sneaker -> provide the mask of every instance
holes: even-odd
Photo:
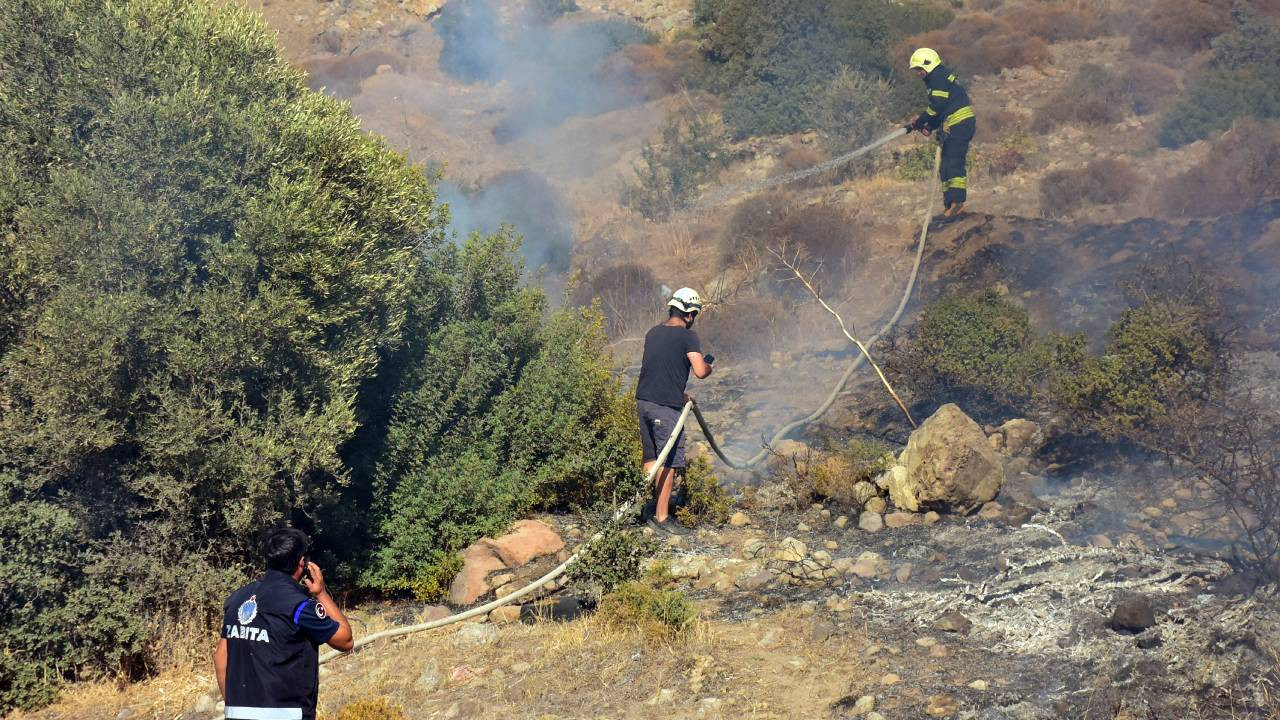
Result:
[[[690,534],[690,531],[683,527],[671,516],[667,520],[660,522],[655,519],[649,519],[645,525],[656,533],[665,533],[670,535],[685,536]]]

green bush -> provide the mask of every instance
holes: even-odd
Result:
[[[641,577],[643,565],[660,551],[661,545],[656,539],[649,537],[634,529],[620,527],[604,518],[608,510],[597,513],[600,536],[582,550],[578,560],[569,566],[567,573],[569,581],[579,596],[597,601],[620,587]]]
[[[1186,96],[1167,111],[1160,130],[1159,141],[1164,147],[1178,147],[1226,129],[1239,117],[1249,116],[1263,119],[1280,118],[1280,87],[1273,81],[1280,71],[1280,26],[1242,5],[1235,9],[1236,28],[1214,41],[1214,56],[1210,66],[1190,80]]]
[[[924,308],[902,342],[895,342],[885,355],[885,367],[894,375],[895,383],[907,387],[918,400],[927,400],[931,407],[953,400],[986,409],[1014,404],[1023,406],[1034,397],[1044,381],[1050,364],[1051,345],[1035,334],[1027,310],[991,290],[968,295],[950,295]]]
[[[663,128],[661,143],[647,144],[641,149],[641,160],[632,167],[637,179],[623,189],[622,203],[652,220],[664,219],[679,210],[687,208],[696,199],[699,186],[715,179],[727,161],[724,152],[726,141],[722,130],[712,121],[692,110],[684,109],[672,117]]]
[[[1069,412],[1076,425],[1096,432],[1107,438],[1143,438],[1162,435],[1173,410],[1200,402],[1224,382],[1226,357],[1219,289],[1214,281],[1188,266],[1151,269],[1127,290],[1133,304],[1109,330],[1107,345],[1100,356],[1086,356],[1083,341],[1064,345],[1057,354],[1052,393],[1055,403]]]
[[[913,144],[897,153],[897,174],[900,179],[908,181],[919,181],[931,179],[934,175],[934,163],[937,145],[931,142]]]
[[[895,458],[892,447],[878,440],[858,438],[850,438],[840,442],[826,442],[822,448],[825,456],[821,461],[809,463],[807,470],[813,485],[811,497],[827,498],[846,505],[861,507],[861,500],[853,488],[860,482],[870,482],[895,464]]]
[[[476,236],[459,249],[449,245],[436,254],[431,265],[447,272],[443,286],[429,286],[416,300],[445,322],[429,323],[411,344],[375,478],[375,505],[379,513],[377,550],[362,574],[362,583],[388,592],[404,588],[406,578],[418,578],[482,535],[498,533],[530,508],[587,505],[635,491],[641,481],[635,459],[639,452],[632,408],[612,376],[603,348],[606,341],[598,312],[581,308],[556,311],[544,322],[545,298],[540,290],[521,285],[517,241],[509,236]]]
[[[638,582],[627,582],[601,599],[601,613],[610,620],[628,627],[642,626],[657,627],[673,632],[683,630],[696,616],[696,611],[685,595],[677,590],[663,590]]]
[[[693,527],[701,524],[716,525],[723,524],[729,518],[732,501],[713,473],[711,462],[706,456],[695,459],[689,464],[682,480],[685,494],[685,502],[676,511],[677,518],[684,526]]]
[[[840,74],[849,71],[888,81],[903,61],[892,55],[895,45],[907,36],[947,25],[953,13],[938,2],[883,3],[878,0],[791,0],[763,3],[752,0],[704,0],[695,5],[695,18],[708,64],[700,84],[726,97],[724,117],[734,137],[793,132],[834,122],[841,123],[847,120],[832,118],[824,96],[846,92],[838,87],[831,89]],[[858,129],[872,134],[884,129]],[[890,114],[903,111],[901,107],[893,107]],[[843,135],[832,140],[843,144]]]

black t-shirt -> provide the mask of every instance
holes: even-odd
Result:
[[[671,326],[663,324],[650,329],[645,336],[642,364],[636,394],[637,400],[644,400],[672,407],[681,407],[684,403],[684,394],[691,365],[686,354],[690,352],[701,352],[699,339],[695,331],[681,326]]]
[[[339,627],[290,575],[269,569],[262,578],[241,588],[231,595],[224,606],[224,620],[221,636],[227,640],[226,716],[229,720],[243,718],[277,718],[295,720],[311,720],[315,717],[318,683],[317,647],[330,639]]]

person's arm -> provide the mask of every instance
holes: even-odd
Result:
[[[313,596],[317,604],[323,608],[325,616],[338,624],[338,628],[326,641],[329,646],[341,652],[350,652],[354,646],[354,637],[348,621],[337,604],[328,592],[324,582],[322,573],[318,565],[308,561],[308,573],[302,578],[302,583]]]
[[[226,698],[225,686],[226,682],[227,656],[227,640],[221,637],[213,655],[214,668],[220,694],[224,702]]]
[[[686,354],[691,366],[691,370],[696,378],[703,379],[709,376],[712,372],[713,366],[705,361],[703,354],[697,351],[691,351]]]

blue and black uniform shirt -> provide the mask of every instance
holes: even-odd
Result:
[[[975,118],[967,91],[958,83],[956,75],[944,65],[939,64],[924,79],[927,88],[929,104],[913,123],[913,127],[935,129],[941,125],[944,130],[949,130],[953,126],[965,120]]]
[[[318,647],[328,641],[339,628],[338,622],[326,616],[325,610],[291,576],[277,570],[269,570],[262,578],[241,588],[231,595],[224,606],[224,621],[220,636],[227,641],[226,704],[225,717],[229,720],[314,720],[318,690]]]

